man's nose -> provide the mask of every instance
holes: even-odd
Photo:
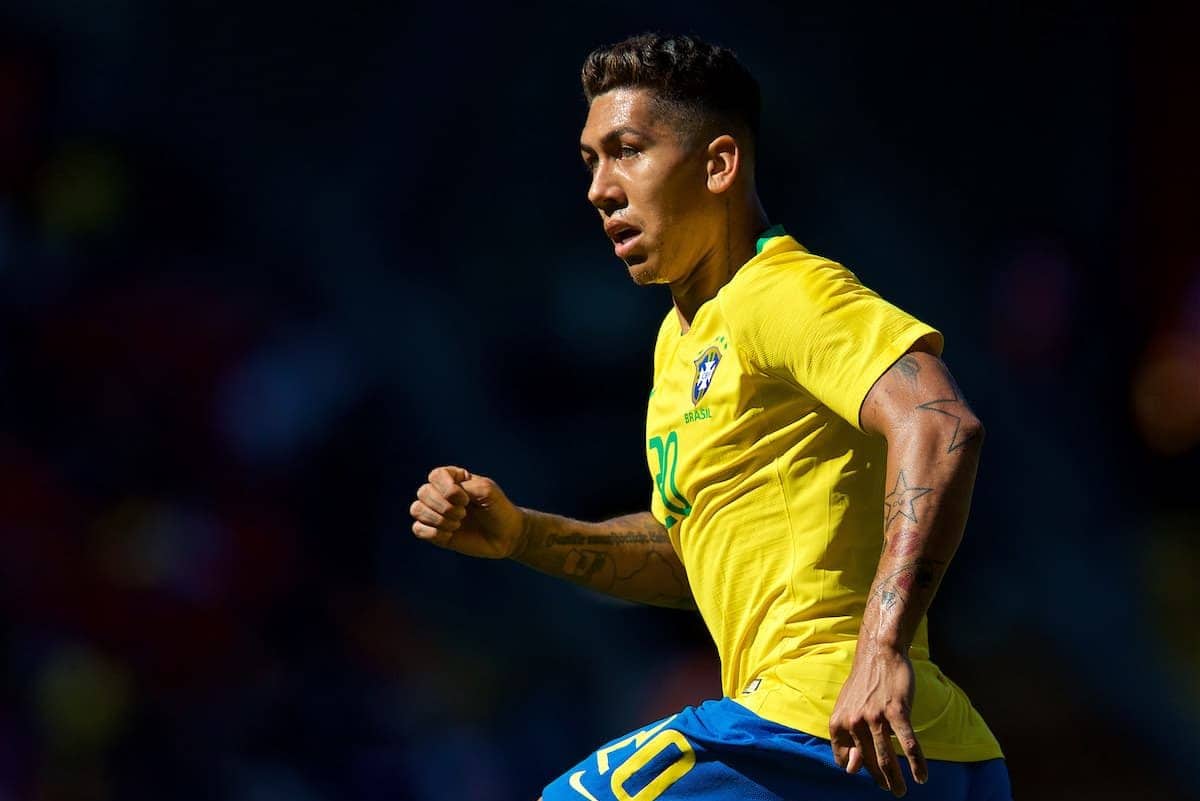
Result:
[[[609,213],[624,206],[625,200],[623,191],[606,166],[602,164],[597,167],[593,174],[587,195],[589,202],[596,208],[604,212]]]

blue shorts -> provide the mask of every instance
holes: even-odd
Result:
[[[851,776],[835,764],[829,741],[765,720],[729,698],[707,701],[609,743],[544,788],[543,801],[712,801],[734,799],[749,801],[881,801],[892,796],[880,790],[865,769]],[[929,760],[929,782],[920,786],[911,778],[906,759],[899,759],[908,789],[907,798],[916,801],[1011,801],[1011,789],[1004,759],[968,763]]]

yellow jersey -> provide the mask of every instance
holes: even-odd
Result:
[[[701,305],[685,334],[672,308],[660,328],[654,355],[654,380],[647,413],[648,463],[655,483],[651,512],[665,527],[685,567],[696,603],[720,655],[723,693],[766,719],[828,739],[828,721],[853,661],[861,619],[882,549],[886,442],[861,431],[858,411],[875,381],[916,342],[926,337],[940,354],[942,335],[869,291],[845,267],[812,254],[776,226],[758,240],[758,251],[712,299]],[[922,620],[909,652],[917,678],[912,723],[927,757],[971,762],[1002,756],[999,745],[964,693],[930,661],[926,622]]]

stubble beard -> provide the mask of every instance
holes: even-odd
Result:
[[[648,264],[648,260],[644,259],[638,262],[626,262],[627,270],[630,277],[637,286],[645,286],[660,283],[658,271],[655,267]]]

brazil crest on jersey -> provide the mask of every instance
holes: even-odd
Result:
[[[765,718],[820,737],[828,737],[828,720],[853,660],[861,618],[882,547],[885,442],[860,430],[859,408],[875,381],[914,344],[923,339],[940,354],[942,335],[865,288],[846,267],[811,254],[778,228],[759,239],[759,250],[713,298],[701,306],[685,334],[673,308],[662,322],[655,349],[654,383],[647,414],[647,455],[654,486],[651,511],[665,527],[686,569],[695,600],[720,653],[724,693]],[[963,692],[931,662],[924,620],[909,651],[918,678],[912,720],[928,758],[974,762],[1001,756],[998,744]]]
[[[692,390],[692,402],[695,406],[707,391],[720,360],[720,349],[714,345],[704,350],[696,360],[696,375]]]

